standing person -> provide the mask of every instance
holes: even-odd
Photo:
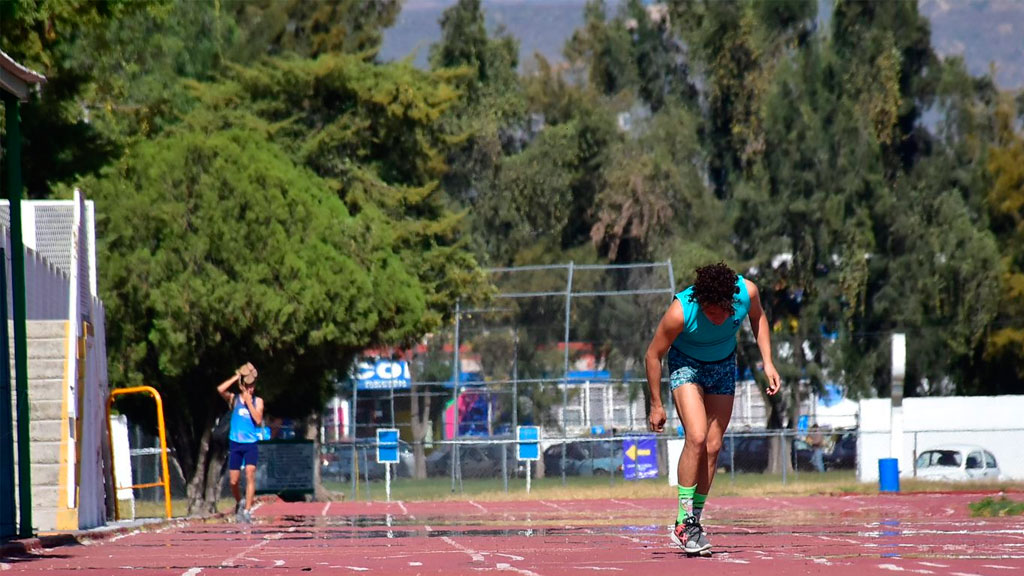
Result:
[[[251,510],[255,494],[255,474],[258,458],[258,449],[257,442],[260,438],[263,419],[264,404],[262,398],[255,396],[255,382],[259,373],[251,363],[247,363],[236,371],[234,375],[220,384],[217,388],[218,392],[231,408],[231,416],[229,438],[229,477],[232,493],[236,501],[235,511],[237,520],[243,522],[251,522]],[[246,471],[246,498],[242,501],[239,486],[240,474],[243,463]],[[228,390],[237,383],[240,392],[234,394]]]
[[[819,428],[818,424],[813,424],[810,429],[810,433],[806,440],[812,452],[811,459],[812,466],[820,473],[824,472],[823,452],[825,444],[825,439]]]
[[[768,381],[767,394],[774,395],[782,384],[772,361],[769,327],[763,312],[757,287],[722,263],[697,268],[695,284],[677,294],[661,320],[645,356],[646,372],[651,395],[649,425],[654,432],[662,432],[667,418],[661,399],[662,360],[667,352],[672,398],[684,428],[685,442],[678,464],[678,510],[672,540],[688,553],[710,555],[711,545],[699,521],[717,468],[717,459],[732,412],[735,388],[737,333],[747,315],[762,358],[764,372]]]

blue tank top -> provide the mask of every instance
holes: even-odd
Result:
[[[698,303],[689,299],[693,291],[693,285],[675,296],[682,304],[684,319],[684,328],[671,345],[686,355],[703,362],[716,362],[726,358],[735,351],[737,341],[736,336],[750,308],[750,296],[742,276],[738,276],[737,283],[739,291],[734,298],[733,315],[720,325],[714,325],[702,311]]]
[[[260,431],[253,421],[249,411],[244,402],[242,402],[239,396],[235,395],[232,400],[233,406],[231,417],[229,437],[230,440],[238,443],[256,443],[260,438]]]

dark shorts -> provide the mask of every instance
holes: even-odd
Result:
[[[233,441],[229,441],[229,470],[241,470],[242,466],[256,466],[258,459],[258,445],[255,443],[241,443]]]
[[[682,385],[691,383],[701,386],[705,394],[728,395],[735,395],[736,360],[734,352],[723,360],[712,362],[705,362],[692,358],[673,347],[669,349],[668,362],[671,389],[673,390]]]

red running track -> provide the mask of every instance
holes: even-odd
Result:
[[[673,499],[492,502],[267,503],[256,510],[253,525],[197,520],[175,522],[157,529],[127,534],[87,544],[48,549],[33,555],[0,560],[0,572],[54,575],[174,575],[244,574],[249,575],[330,574],[447,575],[493,573],[550,576],[570,574],[658,574],[674,570],[714,571],[715,576],[817,574],[853,575],[902,573],[941,576],[1008,576],[1024,573],[1024,517],[970,519],[967,504],[983,497],[977,494],[900,494],[769,498],[711,498],[703,520],[716,550],[712,558],[687,558],[668,540],[668,525],[674,518]]]

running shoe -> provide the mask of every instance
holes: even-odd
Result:
[[[705,534],[701,525],[694,516],[689,516],[682,524],[676,523],[673,531],[671,535],[672,541],[679,546],[689,555],[698,555],[710,556],[711,545]]]
[[[236,522],[244,522],[245,508],[245,500],[244,498],[236,502],[235,512]]]
[[[251,510],[244,510],[243,513],[243,519],[242,521],[247,524],[251,524],[252,522]]]

